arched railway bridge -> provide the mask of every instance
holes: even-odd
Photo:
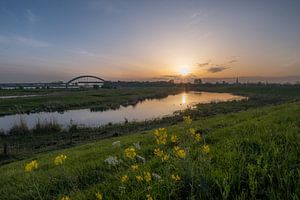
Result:
[[[66,83],[66,88],[68,88],[71,84],[77,80],[83,79],[86,78],[92,78],[97,80],[99,81],[80,81],[77,83],[86,84],[98,84],[107,82],[103,79],[97,76],[89,75],[81,75],[83,76],[78,76],[73,78],[67,82]]]

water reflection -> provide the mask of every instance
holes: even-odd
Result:
[[[186,98],[186,93],[182,93],[182,104],[186,104],[186,100],[187,96]]]
[[[204,103],[224,101],[240,100],[245,97],[237,96],[227,93],[194,92],[188,92],[175,95],[171,95],[162,99],[156,99],[146,100],[137,104],[134,106],[120,107],[120,109],[114,110],[109,110],[101,112],[92,112],[88,109],[71,110],[63,113],[53,112],[49,113],[45,112],[29,114],[30,115],[24,114],[12,115],[0,117],[0,129],[8,130],[15,124],[19,123],[21,118],[27,123],[29,127],[33,127],[37,122],[38,120],[43,121],[51,121],[53,119],[65,127],[69,125],[71,120],[80,125],[93,126],[97,126],[109,123],[110,122],[115,123],[124,122],[125,118],[129,121],[141,121],[160,117],[171,114],[176,111],[185,109],[198,103]]]

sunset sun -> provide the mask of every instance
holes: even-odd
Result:
[[[182,66],[179,71],[180,75],[185,76],[189,74],[190,72],[190,71],[187,66]]]

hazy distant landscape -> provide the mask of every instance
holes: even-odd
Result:
[[[279,1],[236,1],[176,0],[164,1],[74,0],[70,1],[2,0],[0,6],[0,200],[95,200],[140,200],[227,199],[244,200],[249,199],[300,200],[300,39],[300,2],[295,0]]]

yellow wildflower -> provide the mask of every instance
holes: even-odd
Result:
[[[181,179],[179,175],[176,175],[172,174],[171,177],[172,180],[175,181],[180,181]]]
[[[136,177],[137,182],[142,182],[143,181],[143,177],[139,175],[137,176]]]
[[[150,194],[147,194],[146,196],[147,200],[153,200],[153,199]]]
[[[175,147],[174,147],[173,151],[176,156],[180,158],[185,158],[186,156],[186,151],[183,149],[177,146]]]
[[[131,165],[131,169],[134,171],[137,171],[139,167],[136,163],[135,165]]]
[[[65,196],[60,199],[62,200],[71,200],[69,196]]]
[[[191,136],[195,136],[196,132],[194,128],[190,128],[189,131],[191,135]]]
[[[30,163],[26,164],[25,168],[25,172],[31,172],[33,170],[38,168],[38,162],[35,160],[31,161]]]
[[[209,153],[210,149],[208,145],[207,144],[203,145],[202,149],[204,151],[202,152]]]
[[[165,154],[162,149],[161,151],[160,148],[156,148],[154,151],[154,155],[155,155],[161,158],[162,161],[165,161],[169,160],[169,155]]]
[[[125,175],[121,177],[121,182],[123,182],[124,183],[129,181],[129,177],[126,175]]]
[[[166,129],[162,128],[158,128],[160,129],[156,129],[154,133],[154,134],[156,138],[156,142],[158,145],[162,144],[166,144],[168,135],[167,136],[167,132]]]
[[[149,172],[144,172],[144,179],[146,182],[150,182],[152,180],[151,173]]]
[[[199,133],[195,135],[195,139],[197,142],[201,141],[201,133],[200,135]]]
[[[126,148],[124,152],[126,157],[131,158],[129,159],[134,159],[135,158],[137,154],[135,148],[131,147],[127,148]]]
[[[160,135],[162,134],[160,133],[165,133],[166,131],[166,129],[164,128],[158,128],[160,129],[156,129],[154,133],[154,135],[158,137]]]
[[[184,116],[183,118],[184,122],[186,125],[190,125],[192,122],[192,120],[190,116]]]
[[[155,149],[154,150],[154,155],[159,156],[157,157],[162,157],[164,154],[165,153],[161,150],[159,149],[161,148],[157,148]]]
[[[103,194],[99,192],[98,191],[95,195],[97,200],[103,200]]]
[[[62,154],[58,156],[54,159],[54,164],[57,165],[62,165],[63,163],[67,158],[67,156]]]
[[[162,156],[162,161],[166,161],[169,160],[169,155],[168,154],[164,154],[163,158]]]
[[[176,143],[178,141],[178,137],[176,135],[172,135],[171,138],[171,142]]]

